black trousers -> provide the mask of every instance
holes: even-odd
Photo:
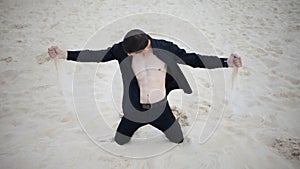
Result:
[[[181,128],[178,122],[175,118],[168,103],[168,102],[162,106],[165,106],[165,108],[159,117],[151,121],[145,123],[143,122],[138,122],[130,120],[124,117],[122,117],[122,118],[117,129],[116,135],[115,136],[115,140],[118,144],[122,145],[128,142],[129,142],[135,131],[136,131],[141,127],[145,125],[149,124],[163,132],[168,139],[172,142],[177,143],[182,143],[183,141],[183,136]],[[146,111],[148,109],[144,109],[141,104],[141,110],[145,110]]]

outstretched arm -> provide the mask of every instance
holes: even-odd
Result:
[[[216,68],[233,67],[240,67],[242,66],[241,57],[235,54],[230,54],[232,55],[228,58],[220,58],[216,56],[207,56],[194,53],[188,53],[183,49],[179,48],[176,44],[171,43],[170,41],[168,45],[168,50],[173,53],[178,57],[177,62],[181,64],[185,64],[195,68],[197,67],[202,68],[212,69]]]
[[[115,58],[114,56],[111,52],[110,48],[108,48],[104,50],[90,50],[72,51],[67,51],[63,50],[56,46],[53,46],[49,48],[48,49],[49,56],[52,58],[63,59],[65,59],[80,62],[105,62],[116,59]]]

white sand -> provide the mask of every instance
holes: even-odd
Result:
[[[0,82],[1,86],[0,125],[0,168],[108,168],[171,168],[175,169],[200,168],[252,169],[257,168],[299,168],[300,127],[299,125],[300,78],[298,74],[300,69],[299,49],[300,43],[300,2],[296,0],[278,1],[267,0],[263,1],[192,1],[183,4],[179,1],[160,1],[154,2],[142,1],[86,1],[74,2],[70,0],[22,1],[10,0],[0,2],[1,27]],[[240,69],[233,91],[230,84],[232,70],[225,70],[227,83],[224,89],[227,98],[216,104],[220,106],[225,103],[224,114],[212,114],[210,105],[214,104],[212,98],[212,85],[209,81],[207,71],[182,67],[192,72],[196,79],[197,87],[202,91],[200,100],[194,96],[184,102],[190,109],[181,109],[177,105],[180,101],[181,92],[175,92],[170,95],[170,103],[179,119],[186,137],[185,142],[178,146],[168,142],[158,130],[147,126],[138,131],[130,143],[121,147],[111,141],[120,118],[121,91],[120,76],[116,62],[101,64],[95,78],[95,93],[91,87],[80,92],[85,94],[77,105],[76,112],[73,107],[71,94],[73,63],[62,61],[60,65],[62,71],[60,84],[57,78],[54,62],[49,59],[46,52],[51,45],[57,45],[66,49],[82,49],[89,38],[101,27],[124,16],[143,12],[156,12],[174,15],[192,23],[201,30],[215,48],[217,53],[211,53],[221,56],[229,56],[231,52],[237,52],[243,57],[244,67]],[[94,79],[93,71],[97,68],[98,64],[79,64],[76,71],[85,78],[77,83],[82,88],[89,85]],[[208,140],[199,140],[200,133],[207,123],[217,123],[222,116],[220,125]],[[112,154],[118,154],[129,157],[153,156],[154,157],[137,159],[120,157]],[[124,35],[119,32],[110,31],[112,39]],[[96,103],[87,101],[83,97],[91,98],[90,93],[95,95]],[[111,94],[116,98],[115,105],[111,105]],[[117,72],[113,86],[110,85],[115,72]],[[89,135],[84,132],[80,125],[81,123]],[[219,69],[210,73],[222,73]],[[165,153],[165,148],[173,148]]]

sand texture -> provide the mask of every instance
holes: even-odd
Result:
[[[251,1],[197,0],[181,1],[177,0],[155,1],[133,0],[128,1],[110,0],[97,1],[91,0],[78,1],[66,0],[31,0],[27,1],[15,0],[0,0],[0,33],[1,37],[0,68],[0,169],[11,169],[95,168],[116,169],[122,168],[135,169],[198,169],[202,168],[233,169],[300,169],[300,58],[300,0],[255,0]],[[160,131],[150,126],[145,126],[137,131],[129,144],[118,146],[112,139],[122,114],[121,105],[122,87],[120,71],[116,61],[104,63],[78,63],[62,60],[56,62],[48,57],[47,48],[54,44],[69,50],[84,49],[88,41],[98,29],[123,17],[143,13],[157,13],[177,17],[191,23],[206,37],[205,42],[199,42],[192,32],[180,31],[185,25],[168,28],[178,33],[178,37],[186,37],[190,44],[199,43],[202,50],[194,52],[227,57],[234,52],[242,56],[244,67],[239,69],[236,77],[232,80],[233,69],[207,70],[185,66],[180,66],[194,89],[199,90],[199,95],[194,94],[187,96],[181,91],[174,91],[169,96],[170,105],[182,128],[186,140],[180,146],[169,142]],[[106,30],[104,39],[99,41],[99,48],[108,47],[121,38],[131,25]],[[152,22],[146,20],[143,24],[149,24],[149,29],[155,30],[153,36],[160,31]],[[212,83],[211,78],[219,75],[223,78],[220,84]],[[158,18],[162,25],[169,25],[168,21]],[[214,90],[214,86],[222,84],[220,88]],[[211,48],[205,47],[207,43]]]

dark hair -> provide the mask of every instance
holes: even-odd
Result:
[[[130,30],[125,36],[123,41],[122,46],[125,52],[129,53],[134,52],[136,52],[145,49],[148,44],[148,39],[149,39],[147,34],[141,30],[137,29],[132,29],[134,30]]]

